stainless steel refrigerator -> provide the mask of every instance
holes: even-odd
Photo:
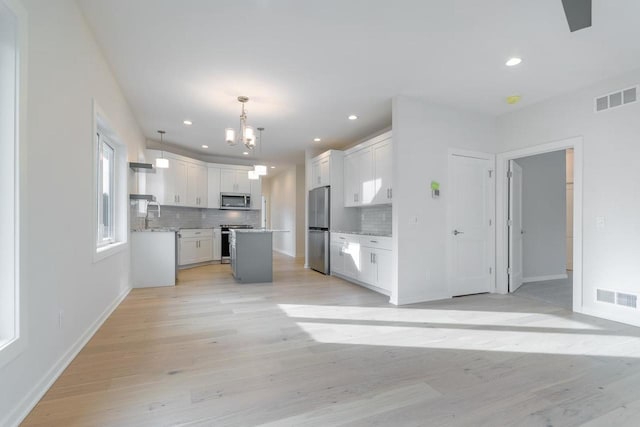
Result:
[[[330,211],[330,186],[316,188],[309,191],[308,230],[308,241],[309,247],[308,251],[309,259],[309,267],[324,274],[329,274],[330,270],[329,261],[329,253],[330,247],[329,243]]]

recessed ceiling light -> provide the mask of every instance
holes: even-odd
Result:
[[[276,168],[276,166],[272,166],[269,168],[274,169]]]
[[[314,140],[312,141],[316,142],[320,142],[321,140],[321,138],[314,138]]]
[[[185,126],[186,125],[189,126],[193,124],[192,121],[188,120],[184,120],[183,122]]]
[[[351,120],[357,120],[358,118],[358,116],[356,115],[352,115],[348,116],[348,119]]]
[[[202,148],[206,149],[210,147],[207,145],[202,145]]]
[[[250,153],[246,151],[241,154],[245,155],[248,155]]]
[[[512,57],[506,61],[505,65],[511,67],[518,65],[522,62],[522,59],[518,57]]]

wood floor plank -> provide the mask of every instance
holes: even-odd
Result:
[[[640,412],[640,330],[632,327],[579,315],[534,299],[500,295],[481,295],[403,307],[388,305],[388,298],[356,285],[304,269],[301,263],[275,253],[274,283],[235,285],[228,265],[212,265],[181,271],[177,287],[133,290],[60,377],[26,419],[24,426],[371,426],[479,426],[522,426],[632,425]]]

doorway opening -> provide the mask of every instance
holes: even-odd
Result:
[[[557,142],[498,155],[496,172],[505,178],[498,186],[497,245],[497,275],[496,291],[502,293],[512,293],[537,299],[575,311],[582,311],[582,255],[581,251],[582,209],[581,197],[582,173],[582,138],[573,138]]]
[[[509,207],[508,226],[509,261],[508,270],[509,292],[539,300],[571,310],[573,306],[572,269],[573,177],[573,148],[513,159],[509,161]]]

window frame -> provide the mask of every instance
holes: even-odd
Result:
[[[92,196],[93,215],[91,236],[93,236],[93,263],[99,262],[128,248],[128,231],[129,227],[128,202],[127,148],[118,135],[104,111],[94,99],[93,104],[93,132],[92,143],[93,185]],[[102,242],[100,230],[101,225],[99,208],[103,205],[99,201],[101,185],[98,181],[101,176],[101,154],[100,145],[101,139],[108,141],[108,145],[114,150],[113,165],[112,190],[113,207],[112,211],[113,229],[113,239]]]
[[[13,229],[11,242],[12,270],[8,275],[12,280],[6,280],[0,276],[0,285],[13,286],[7,293],[12,294],[13,305],[7,318],[0,317],[0,322],[4,322],[10,319],[10,325],[2,327],[13,331],[13,335],[4,338],[0,337],[0,368],[13,360],[28,346],[28,335],[25,293],[26,289],[25,246],[22,242],[22,236],[26,235],[26,228],[23,219],[27,197],[25,184],[26,180],[26,158],[23,154],[27,152],[26,123],[27,101],[26,83],[28,73],[27,68],[27,45],[27,14],[19,0],[0,0],[0,4],[8,9],[14,16],[16,25],[15,36],[15,87],[13,108],[14,112],[14,130],[12,147],[7,158],[13,161],[12,173],[13,179],[11,183],[13,190],[9,197],[13,200],[9,204],[12,215]]]
[[[102,247],[116,243],[115,222],[115,181],[116,169],[115,164],[117,156],[117,149],[115,144],[111,143],[107,137],[99,132],[97,134],[98,150],[97,169],[98,167],[97,190],[96,202],[98,203],[97,211],[98,215],[97,246]],[[100,197],[100,194],[104,194],[104,160],[105,146],[111,150],[111,156],[109,164],[109,186],[110,194],[108,210],[108,215],[111,219],[110,230],[106,239],[105,234],[103,229],[104,225],[104,214],[105,210],[104,203],[104,197]]]

